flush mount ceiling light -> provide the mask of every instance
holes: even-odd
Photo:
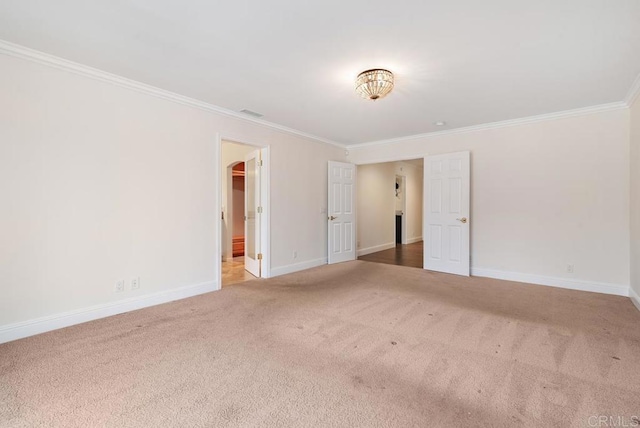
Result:
[[[362,72],[356,77],[355,91],[364,98],[376,100],[385,96],[390,93],[394,86],[394,76],[389,70],[383,69],[371,69]]]

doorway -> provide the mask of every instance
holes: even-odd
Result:
[[[223,287],[258,278],[266,278],[269,274],[268,262],[269,258],[268,191],[269,176],[268,163],[268,147],[264,148],[249,144],[220,139],[220,212],[220,246],[219,283]]]
[[[230,178],[230,186],[227,184],[226,203],[227,208],[226,213],[226,222],[224,230],[229,236],[231,240],[231,245],[222,263],[222,286],[226,286],[257,278],[253,274],[245,269],[245,197],[245,161],[233,161],[227,168],[227,177]]]
[[[422,233],[423,211],[423,191],[424,175],[423,158],[418,159],[361,165],[357,166],[357,244],[359,260],[419,268],[423,267],[423,251]]]

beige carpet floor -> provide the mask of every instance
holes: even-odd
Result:
[[[592,426],[593,416],[612,416],[632,424],[631,417],[640,415],[640,313],[627,298],[478,278],[469,279],[415,269],[359,261],[319,268],[269,280],[248,282],[205,295],[104,319],[5,344],[0,346],[0,427],[56,426],[61,427],[282,427],[333,427]]]

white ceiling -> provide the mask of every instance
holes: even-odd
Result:
[[[0,38],[232,110],[248,109],[265,114],[263,119],[347,145],[562,111],[623,100],[640,70],[640,1],[636,0],[443,0],[383,1],[379,0],[269,1],[250,0],[218,1],[122,0],[100,1],[76,0],[0,0]],[[396,74],[396,88],[387,98],[374,102],[361,99],[353,92],[353,80],[358,72],[371,67],[387,67]],[[433,121],[447,121],[446,127],[435,127]]]

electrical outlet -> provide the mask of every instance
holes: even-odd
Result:
[[[294,250],[293,253],[293,258],[296,259],[298,254],[297,255],[297,250]]]
[[[567,271],[567,273],[574,273],[574,265],[570,264],[568,264],[566,269]]]
[[[131,288],[132,290],[136,290],[140,288],[140,278],[138,277],[136,277],[131,279]]]
[[[123,280],[118,280],[115,285],[115,292],[124,292],[125,290],[125,281]]]

